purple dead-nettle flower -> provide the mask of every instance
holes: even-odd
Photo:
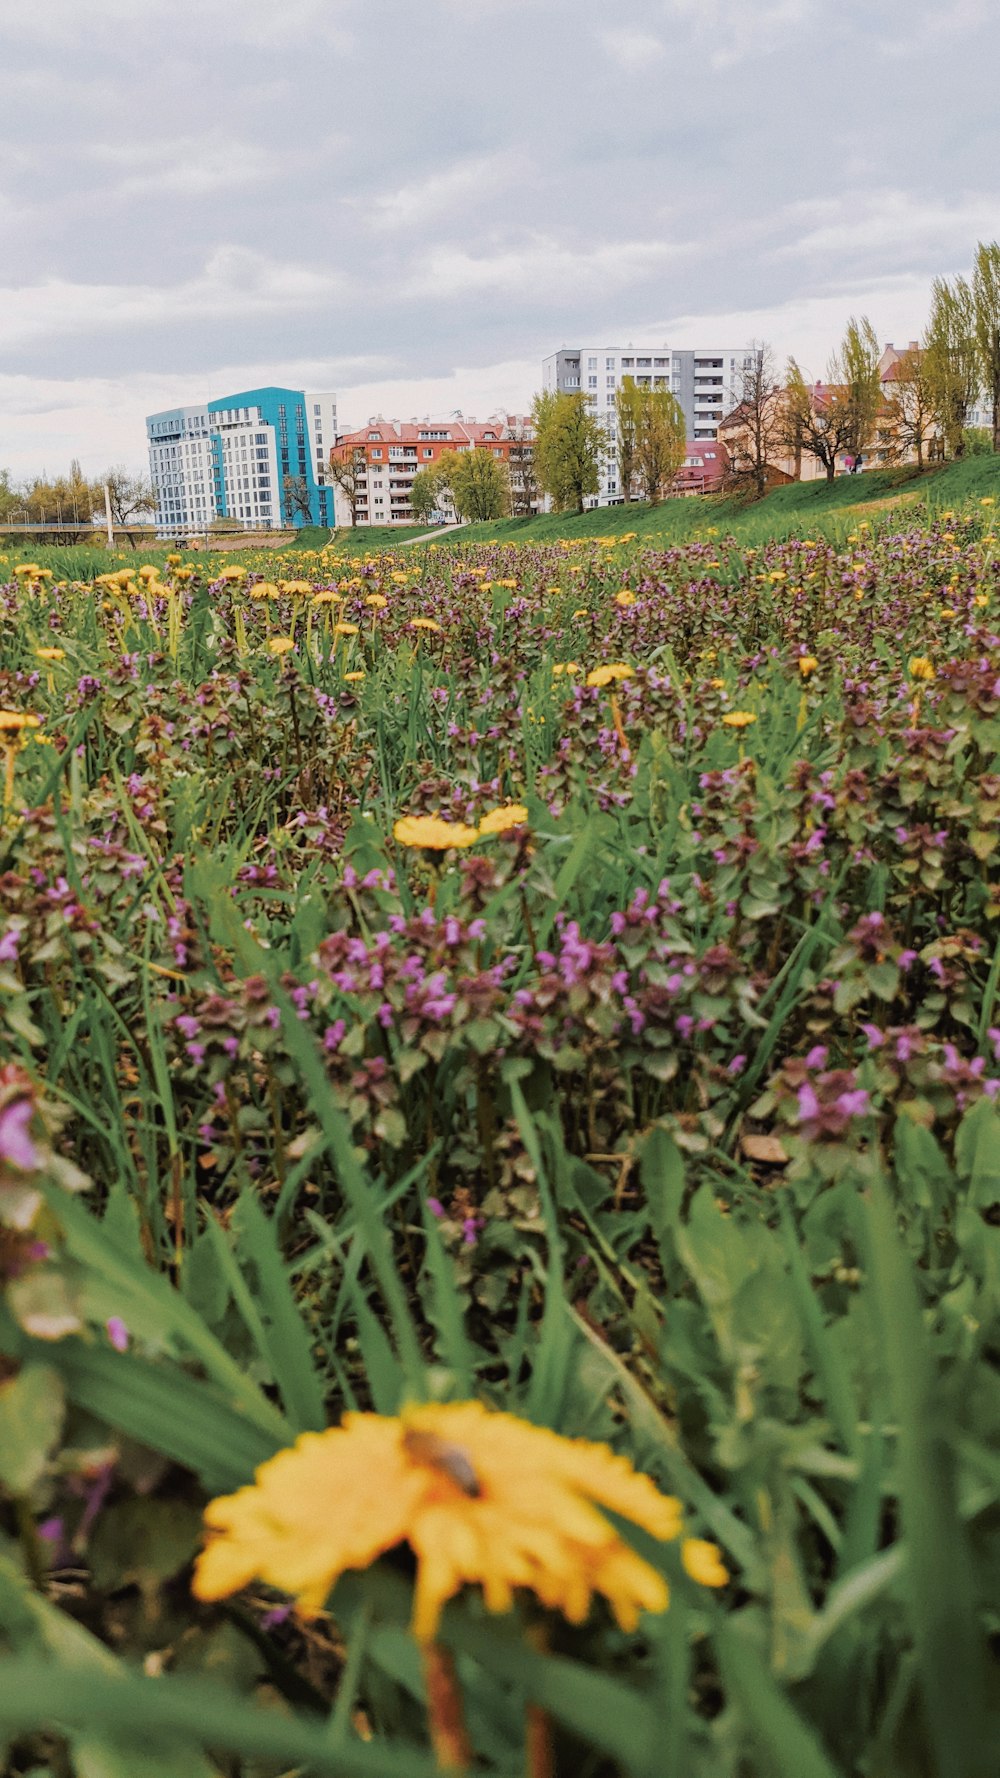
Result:
[[[105,1324],[109,1340],[114,1349],[120,1353],[124,1353],[128,1349],[130,1336],[125,1322],[119,1317],[113,1315]]]
[[[34,1114],[33,1101],[27,1098],[20,1098],[0,1107],[0,1165],[12,1166],[23,1172],[35,1172],[41,1167],[41,1158],[30,1134],[30,1127]]]

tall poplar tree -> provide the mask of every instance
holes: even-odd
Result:
[[[977,243],[972,285],[975,320],[975,334],[981,384],[992,407],[992,443],[994,452],[1000,452],[1000,243]]]
[[[533,402],[532,417],[536,435],[534,453],[535,469],[539,485],[552,499],[557,510],[584,512],[586,498],[599,491],[601,454],[606,442],[605,430],[589,408],[584,394],[548,390],[538,394]]]
[[[980,384],[980,365],[976,337],[976,307],[972,287],[960,276],[951,283],[944,279],[935,279],[932,288],[932,307],[924,342],[924,361],[932,403],[950,455],[959,459],[965,452],[964,430],[969,409],[974,405]]]

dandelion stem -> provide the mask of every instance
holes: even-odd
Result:
[[[438,1643],[430,1642],[423,1647],[424,1674],[427,1692],[428,1721],[432,1746],[440,1771],[465,1773],[471,1768],[473,1754],[465,1721],[464,1707],[452,1654]]]

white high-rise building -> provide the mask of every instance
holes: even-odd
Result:
[[[336,396],[268,387],[215,399],[205,404],[166,411],[147,417],[151,480],[156,498],[156,526],[159,536],[179,538],[206,530],[214,519],[227,518],[249,530],[308,524],[334,525],[333,490],[327,479],[327,462],[337,434]]]
[[[688,442],[715,440],[719,421],[738,404],[744,362],[748,356],[746,347],[678,350],[663,346],[596,346],[560,349],[543,360],[543,389],[585,394],[591,412],[602,422],[608,436],[600,491],[594,503],[601,505],[618,503],[626,497],[618,485],[615,442],[617,397],[623,377],[631,376],[639,387],[671,390],[684,412]]]

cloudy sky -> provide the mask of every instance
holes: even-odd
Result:
[[[762,336],[817,375],[848,314],[867,311],[882,339],[905,340],[923,328],[931,276],[968,268],[976,239],[1000,236],[1000,126],[995,99],[1000,19],[990,0],[509,0],[0,0],[4,45],[0,145],[0,465],[19,477],[81,461],[88,474],[113,461],[144,466],[146,412],[272,381],[338,392],[341,426],[369,416],[524,407],[540,382],[540,358],[563,343],[738,344]]]

